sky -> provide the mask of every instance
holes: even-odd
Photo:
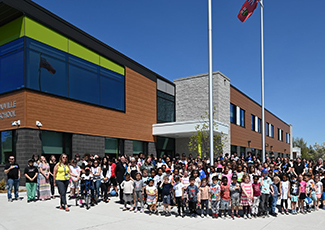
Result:
[[[54,1],[44,0],[33,0],[35,2],[96,38],[160,75],[170,80],[208,72],[208,29],[207,0],[58,0]],[[325,1],[321,0],[308,1],[302,0],[264,0],[265,86],[265,107],[270,111],[287,123],[293,125],[293,137],[302,137],[309,145],[325,142],[325,124],[324,120],[325,108],[323,103],[325,87],[325,19],[324,15]],[[213,29],[213,71],[220,71],[230,78],[232,84],[257,102],[261,104],[260,43],[260,6],[256,9],[254,13],[245,23],[241,23],[236,17],[245,0],[212,0]]]

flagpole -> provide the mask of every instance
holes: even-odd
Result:
[[[261,95],[262,93],[261,97],[262,103],[261,101],[262,107],[262,161],[265,162],[265,117],[264,98],[264,7],[263,0],[260,0],[261,12],[261,22],[260,20],[261,27]]]
[[[213,76],[212,69],[212,4],[211,0],[208,0],[208,32],[209,60],[209,125],[210,149],[210,165],[214,165],[214,147],[213,142],[214,136],[213,117],[213,81],[212,74]]]

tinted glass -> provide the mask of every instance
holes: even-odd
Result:
[[[45,92],[67,97],[68,95],[68,84],[67,67],[67,63],[63,61],[58,59],[36,51],[31,50],[27,50],[27,87],[32,89],[39,90]]]
[[[70,98],[71,98],[84,101],[90,103],[99,104],[99,78],[98,74],[92,72],[76,66],[70,64],[69,67],[69,94]]]
[[[255,116],[253,115],[251,115],[251,130],[253,130],[254,132],[255,128]]]
[[[21,48],[23,48],[24,44],[24,39],[23,37],[18,39],[17,39],[4,45],[0,46],[0,56],[2,56],[6,54],[17,50]]]
[[[240,126],[245,127],[245,111],[242,109],[240,109]]]
[[[110,154],[117,154],[118,152],[118,139],[112,138],[110,138],[106,137],[105,140],[105,153]]]
[[[175,120],[175,113],[174,102],[158,97],[157,100],[157,118],[159,122],[174,122]]]
[[[230,119],[231,123],[236,123],[236,107],[232,104],[230,104],[230,111],[231,109],[230,114]]]
[[[13,149],[13,138],[12,131],[2,131],[4,132],[0,132],[0,163],[3,164],[7,162],[10,155],[14,155],[15,156]]]
[[[40,42],[34,40],[29,38],[26,38],[26,44],[27,48],[37,51],[39,53],[48,55],[61,60],[66,61],[67,61],[67,53]]]
[[[108,77],[101,76],[100,79],[100,94],[101,99],[100,104],[107,107],[113,108],[119,110],[124,110],[125,108],[125,100],[124,96],[125,94],[125,90],[124,83]]]
[[[266,123],[266,135],[269,136],[269,123]]]
[[[7,54],[0,57],[0,93],[2,93],[22,88],[24,87],[24,54],[23,49],[21,49]]]

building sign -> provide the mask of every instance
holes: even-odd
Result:
[[[15,111],[16,105],[16,101],[9,101],[11,102],[1,103],[0,104],[0,119],[4,119],[9,118],[16,117]]]

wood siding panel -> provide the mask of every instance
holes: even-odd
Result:
[[[262,149],[262,134],[251,130],[251,114],[252,114],[261,118],[261,106],[257,104],[235,88],[231,86],[230,93],[230,99],[231,103],[245,110],[245,128],[235,124],[231,124],[231,145],[241,146],[244,147],[248,147],[248,141],[251,140],[250,147],[257,149]],[[274,138],[266,136],[265,139],[265,143],[269,145],[266,147],[266,151],[271,151],[271,146],[273,146],[272,151],[290,154],[290,144],[286,144],[286,133],[290,133],[290,126],[269,112],[265,110],[265,125],[267,121],[274,126]],[[283,130],[283,141],[279,141],[277,131],[278,127]],[[266,133],[266,127],[265,130]]]
[[[15,126],[17,127],[12,127],[11,124],[13,121],[20,120],[22,126],[26,125],[25,124],[25,92],[21,91],[17,92],[10,93],[0,96],[0,104],[16,101],[16,108],[8,109],[3,109],[3,111],[0,107],[0,113],[6,113],[6,112],[14,110],[15,112],[16,117],[5,118],[1,119],[0,117],[0,131],[5,130],[15,129],[19,127]]]
[[[127,139],[131,139],[147,141],[154,141],[152,134],[152,124],[156,124],[156,82],[153,81],[126,67],[126,112],[120,112],[104,108],[57,97],[36,92],[26,92],[27,100],[27,123],[25,127],[36,128],[35,122],[37,120],[41,121],[43,125],[42,129],[47,130],[85,134],[111,137]]]

